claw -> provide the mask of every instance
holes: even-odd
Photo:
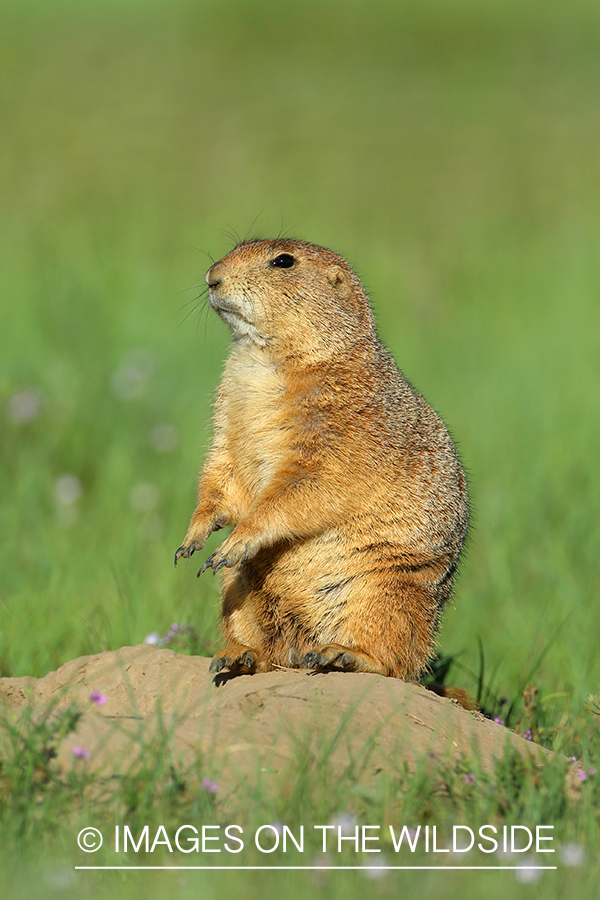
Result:
[[[211,567],[213,559],[216,555],[216,550],[206,561],[200,569],[196,577],[199,578],[204,571]]]
[[[315,652],[310,652],[305,655],[300,664],[300,667],[315,668],[319,663],[319,654]]]
[[[194,552],[196,548],[194,543],[187,545],[183,545],[176,550],[174,561],[174,565],[177,566],[178,558],[183,558],[190,559]]]
[[[220,672],[229,665],[230,665],[231,661],[225,657],[215,657],[211,662],[209,668],[209,672],[218,674]]]
[[[243,655],[240,660],[240,663],[245,666],[249,669],[251,669],[254,663],[254,655],[251,650]]]
[[[209,666],[209,672],[217,674],[225,669],[229,669],[232,673],[239,674],[251,674],[255,671],[256,659],[256,653],[252,649],[248,649],[239,655],[234,650],[233,654],[227,647],[218,655],[214,657]]]

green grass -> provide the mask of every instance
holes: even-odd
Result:
[[[197,584],[194,565],[171,566],[194,505],[195,478],[210,438],[210,406],[228,344],[226,330],[196,302],[210,257],[218,258],[232,246],[228,230],[268,236],[282,230],[332,247],[349,258],[371,291],[381,334],[409,378],[446,417],[470,475],[474,522],[453,604],[447,611],[439,640],[444,653],[459,654],[454,679],[475,690],[483,642],[486,682],[512,702],[533,681],[539,689],[535,723],[543,740],[599,766],[596,720],[582,708],[588,693],[598,691],[600,613],[598,605],[600,394],[597,389],[600,273],[600,64],[600,12],[596,3],[490,1],[315,2],[285,7],[272,2],[157,0],[95,4],[1,0],[0,242],[0,490],[0,668],[2,675],[43,674],[78,655],[139,642],[151,631],[165,632],[172,621],[193,622],[208,653],[218,640],[218,583],[206,577]],[[119,400],[112,387],[131,363],[144,375],[135,399]],[[83,493],[70,508],[56,503],[55,482],[62,474],[79,478]],[[14,421],[14,395],[33,390],[40,412],[28,422]],[[561,890],[589,891],[589,868],[561,874]],[[398,892],[418,882],[425,897],[446,883],[424,874],[397,881]],[[132,490],[142,482],[155,486],[153,509],[132,507]],[[164,424],[176,429],[177,445],[159,453],[154,429]],[[353,879],[340,874],[329,893],[348,890]],[[50,857],[60,854],[49,835],[42,840]],[[209,897],[222,884],[216,876],[205,884]],[[509,883],[485,882],[491,896]],[[258,873],[245,892],[263,891]],[[459,890],[477,884],[464,873]],[[289,884],[273,872],[273,885]]]
[[[333,744],[342,738],[349,721],[335,734],[324,734],[320,749],[298,746],[298,754],[277,775],[275,791],[258,778],[233,792],[225,803],[198,785],[208,770],[218,778],[218,757],[208,760],[200,756],[184,767],[172,752],[168,724],[145,744],[140,759],[119,775],[87,774],[85,760],[74,760],[71,770],[57,768],[53,747],[77,725],[77,711],[72,707],[42,716],[26,713],[18,720],[8,716],[2,722],[4,738],[0,783],[0,824],[4,841],[0,855],[11,898],[29,897],[34,885],[44,884],[45,896],[80,896],[83,884],[101,898],[116,882],[123,896],[138,896],[144,889],[159,897],[169,893],[167,873],[74,872],[73,865],[186,866],[362,866],[380,863],[395,866],[532,864],[533,854],[501,858],[481,852],[437,856],[425,850],[423,835],[414,854],[405,843],[396,853],[390,831],[397,837],[403,827],[436,830],[436,848],[451,846],[454,825],[478,831],[483,825],[492,826],[501,844],[503,828],[544,826],[557,853],[535,857],[539,865],[559,865],[559,871],[543,873],[539,888],[547,887],[544,896],[559,896],[569,885],[582,887],[580,866],[568,863],[569,846],[587,854],[583,879],[598,877],[598,862],[592,857],[599,835],[600,780],[591,778],[573,790],[566,776],[568,763],[559,754],[544,769],[507,751],[492,773],[483,771],[475,759],[450,763],[442,747],[438,757],[424,759],[413,774],[406,772],[401,758],[367,786],[357,778],[371,747],[333,777],[327,763]],[[442,895],[449,884],[451,897],[458,890],[473,898],[485,887],[494,896],[519,891],[514,872],[467,872],[456,869],[448,874],[391,871],[374,883],[387,896],[411,886],[419,879],[424,896]],[[365,884],[361,871],[272,873],[245,872],[242,889],[251,897],[276,896],[281,889],[293,896],[322,887],[335,896],[360,896]],[[239,889],[240,873],[209,871],[168,874],[181,897]],[[323,832],[315,826],[343,823],[343,835],[356,834],[355,826],[369,826],[370,847],[382,855],[366,855],[346,841],[339,852],[336,832],[327,834],[327,852],[323,853]],[[176,831],[184,824],[201,833],[204,825],[220,855],[185,851],[193,831],[188,827],[177,845]],[[91,825],[102,832],[105,844],[97,854],[78,853],[74,842],[80,830]],[[302,848],[270,851],[275,838],[269,823],[284,823]],[[124,846],[124,825],[138,848]],[[119,847],[115,849],[115,825],[119,828]],[[260,848],[253,837],[262,831]],[[466,833],[457,831],[461,847]]]

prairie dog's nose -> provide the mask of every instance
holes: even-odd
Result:
[[[222,279],[222,268],[220,263],[216,263],[208,270],[205,276],[205,279],[210,288],[214,288],[218,287],[221,283]]]

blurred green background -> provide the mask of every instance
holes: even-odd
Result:
[[[195,479],[210,439],[210,410],[229,336],[198,298],[209,261],[225,254],[238,235],[273,236],[281,231],[334,248],[349,259],[371,292],[381,335],[406,374],[448,422],[469,473],[474,526],[453,602],[445,616],[439,645],[472,671],[478,667],[478,637],[499,692],[513,690],[546,647],[538,676],[551,704],[577,703],[598,686],[600,487],[600,349],[600,6],[593,1],[441,0],[315,2],[142,0],[102,2],[2,0],[0,113],[1,279],[0,392],[1,502],[0,674],[42,674],[75,656],[142,641],[149,632],[165,633],[172,622],[196,624],[208,652],[218,644],[218,578],[196,581],[196,560],[173,569],[172,561],[195,505]]]

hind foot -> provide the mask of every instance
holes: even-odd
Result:
[[[348,648],[338,644],[332,643],[318,647],[306,654],[300,663],[300,667],[313,669],[317,671],[335,671],[364,672],[387,675],[388,671],[377,661],[366,653],[354,648]]]
[[[268,665],[255,650],[244,645],[236,644],[228,647],[219,652],[213,659],[208,670],[212,673],[219,673],[226,669],[235,674],[253,674],[256,672],[261,672],[268,671],[270,667]]]

